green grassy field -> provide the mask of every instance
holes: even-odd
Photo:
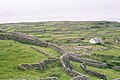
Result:
[[[109,49],[111,50],[103,51],[99,51],[97,50],[91,51],[96,54],[109,55],[120,56],[120,50],[118,49]]]
[[[103,69],[97,68],[87,66],[87,68],[91,70],[100,72],[101,73],[105,73],[103,74],[107,75],[107,80],[111,80],[115,78],[119,78],[120,76],[120,72],[118,71],[117,71],[110,69],[105,69],[107,68]]]
[[[40,78],[44,78],[48,77],[55,76],[59,78],[59,80],[69,80],[70,78],[70,76],[66,75],[62,69],[61,70],[61,66],[58,65],[54,63],[55,64],[50,64],[54,66],[53,67],[49,67],[48,70],[44,71],[30,70],[25,71],[21,71],[18,69],[18,65],[24,63],[36,63],[41,61],[45,59],[47,59],[47,57],[44,57],[46,56],[30,48],[31,45],[21,44],[21,43],[9,40],[3,40],[1,41],[0,42],[0,80],[7,79],[7,80],[10,79],[16,79],[25,78],[27,79],[32,78],[30,79],[35,78],[33,79]],[[47,48],[44,48],[38,47],[44,50],[52,55],[56,56],[54,57],[60,56],[59,53],[51,49]]]
[[[82,21],[76,21],[78,22],[70,21],[53,21],[55,22],[51,22],[31,23],[22,23],[10,24],[6,24],[0,25],[0,34],[4,33],[3,32],[3,31],[8,32],[18,32],[25,33],[28,35],[30,35],[35,36],[44,41],[50,42],[61,46],[64,47],[68,46],[67,47],[69,51],[73,51],[79,54],[82,54],[84,51],[91,50],[90,52],[91,54],[110,55],[117,57],[120,56],[120,44],[119,44],[115,42],[116,38],[120,38],[120,23],[118,22],[98,21],[86,21],[88,22]],[[35,45],[21,44],[21,43],[10,40],[1,40],[0,43],[0,80],[14,78],[44,78],[54,76],[58,77],[58,80],[69,80],[72,78],[64,72],[60,65],[54,63],[49,65],[49,66],[53,65],[55,67],[47,67],[49,68],[45,71],[31,70],[21,71],[18,69],[18,65],[24,63],[34,63],[39,62],[43,60],[49,58],[44,55],[30,48],[30,46],[34,46]],[[88,66],[89,69],[93,70],[106,74],[108,80],[112,80],[114,78],[120,78],[120,72],[109,68],[102,69],[98,68],[90,67]],[[112,65],[120,65],[120,61],[118,57],[118,59],[107,59],[103,57],[102,57],[87,55],[87,57],[86,56],[82,58],[87,58],[94,60],[101,61],[108,63],[110,63]],[[90,80],[99,80],[97,77],[91,76],[84,72],[80,67],[80,63],[72,62],[73,61],[70,62],[75,70],[89,76]],[[58,57],[62,56],[56,51],[50,48],[35,46],[36,47],[46,52],[54,57],[60,58]],[[89,43],[89,40],[93,37],[97,37],[103,40],[103,43],[100,45],[94,45]],[[77,50],[73,48],[78,48],[80,47],[91,47],[89,48],[84,48],[84,50]],[[80,41],[78,42],[70,42],[71,39],[80,39]],[[100,50],[104,48],[109,49],[107,50]]]
[[[117,71],[110,69],[106,68],[104,69],[103,67],[103,69],[91,67],[87,66],[88,69],[91,70],[96,71],[102,73],[103,73],[107,76],[107,80],[111,80],[115,78],[119,78],[120,76],[120,72],[118,71]],[[84,71],[82,69],[80,66],[81,63],[73,62],[71,62],[72,65],[75,70],[84,74],[88,76],[89,76],[90,80],[100,80],[96,77],[92,76],[88,74]]]
[[[100,80],[98,78],[87,74],[88,73],[84,72],[80,66],[80,63],[75,62],[71,61],[71,63],[73,67],[73,69],[77,71],[86,75],[91,79],[89,80]]]

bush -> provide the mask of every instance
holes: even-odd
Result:
[[[107,41],[103,42],[106,44],[111,44],[111,42]]]
[[[96,28],[102,28],[99,26],[91,26],[91,29]]]
[[[85,38],[80,38],[81,40],[85,40]]]

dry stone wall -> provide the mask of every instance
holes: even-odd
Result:
[[[87,68],[85,65],[86,64],[81,64],[80,66],[85,72],[89,74],[97,77],[104,80],[107,80],[106,75],[100,73],[95,71],[89,70]]]
[[[0,40],[14,40],[22,43],[26,43],[33,44],[39,46],[47,47],[48,45],[48,43],[40,40],[38,38],[31,36],[27,36],[26,34],[18,33],[7,33],[5,34],[0,34]]]
[[[65,52],[63,49],[58,46],[54,44],[42,41],[37,38],[33,36],[29,36],[25,34],[21,33],[19,33],[13,32],[15,33],[10,33],[0,34],[0,40],[13,40],[23,43],[27,43],[39,46],[52,48],[53,49],[57,51],[62,54],[66,53]]]
[[[120,78],[114,78],[116,79],[112,79],[115,80],[120,80]]]
[[[34,50],[39,52],[50,58],[55,58],[53,57],[49,54],[44,51],[33,46],[29,47],[33,49],[34,49]]]
[[[61,63],[63,68],[65,72],[73,77],[73,80],[89,80],[89,78],[87,76],[80,73],[72,69],[71,64],[70,66],[69,60],[75,61],[76,62],[80,62],[90,66],[99,67],[106,67],[107,65],[107,64],[94,61],[82,59],[79,58],[73,54],[72,55],[69,53],[68,53],[64,50],[58,46],[54,44],[45,42],[38,39],[38,38],[31,36],[27,36],[26,34],[18,33],[8,33],[4,34],[0,34],[0,40],[13,40],[23,43],[27,43],[39,46],[52,48],[53,49],[57,51],[63,55],[60,58]],[[58,61],[60,59],[52,59],[50,60],[45,60],[41,62],[33,64],[20,64],[19,67],[20,70],[32,69],[39,70],[44,70],[46,69],[45,65],[50,63]],[[105,78],[103,79],[106,80],[106,78],[104,75],[102,76],[98,76],[101,75],[103,74],[101,74],[88,70],[83,65],[82,67],[83,69],[90,74],[100,77],[101,79]],[[51,56],[49,55],[43,51],[41,50],[35,49],[37,48],[31,47],[34,49],[37,51],[38,51],[46,55],[47,56]]]
[[[109,66],[105,63],[95,61],[82,59],[76,56],[69,54],[69,59],[73,61],[83,63],[89,66],[97,67],[104,68],[102,67],[106,67]]]
[[[49,47],[57,51],[62,54],[65,54],[66,53],[63,49],[56,45],[51,43],[48,43],[48,47]]]
[[[38,80],[58,80],[57,77],[49,77],[47,78],[41,78]]]
[[[21,64],[17,67],[21,70],[33,69],[38,70],[45,70],[46,69],[46,65],[51,63],[56,62],[56,63],[60,60],[58,59],[47,59],[49,60],[44,60],[41,62],[33,64]]]
[[[107,55],[103,54],[105,55],[101,54],[92,54],[92,56],[100,57],[103,58],[108,59],[112,60],[110,59],[115,60],[120,60],[120,56]]]
[[[80,76],[77,76],[72,79],[74,80],[87,80],[85,78]]]
[[[60,57],[61,60],[60,60],[62,64],[64,71],[68,74],[74,78],[72,79],[75,80],[89,80],[89,78],[87,76],[80,73],[76,71],[71,68],[67,59],[69,58],[67,57],[69,57],[67,53]],[[78,76],[82,78],[81,79],[77,79],[73,77],[75,77]]]
[[[119,71],[120,71],[120,66],[113,66],[112,69]]]

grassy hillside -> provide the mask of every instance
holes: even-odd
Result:
[[[55,76],[59,78],[59,80],[69,80],[70,78],[70,76],[66,75],[62,69],[61,68],[61,67],[56,64],[49,64],[55,66],[53,67],[49,67],[48,70],[44,71],[30,70],[25,71],[21,71],[18,69],[18,65],[24,63],[36,63],[41,61],[45,59],[47,59],[47,57],[46,57],[42,54],[30,48],[31,45],[21,44],[21,43],[9,40],[3,40],[1,41],[0,42],[0,80],[6,79],[10,79],[25,78],[29,79],[30,78],[41,78]],[[50,49],[44,48],[42,48],[46,51],[47,49],[47,52],[52,51],[53,53],[52,55],[58,56],[60,54],[55,51]],[[41,48],[40,46],[39,48]]]
[[[5,24],[0,24],[0,35],[4,32],[18,32],[25,33],[28,35],[36,36],[37,37],[41,40],[59,45],[60,46],[64,49],[69,52],[74,52],[74,53],[82,55],[82,58],[94,60],[107,63],[107,64],[111,66],[109,68],[97,68],[88,66],[88,69],[100,72],[105,74],[106,75],[108,80],[111,80],[115,78],[120,78],[120,71],[116,71],[111,68],[111,67],[115,65],[120,66],[120,44],[116,43],[116,39],[120,39],[120,24],[119,22],[109,21],[55,21],[53,22],[45,22],[29,23],[25,23]],[[55,76],[58,77],[58,80],[69,80],[72,78],[68,75],[67,75],[58,63],[47,65],[49,66],[46,71],[32,70],[21,71],[18,69],[18,65],[24,63],[36,63],[49,58],[44,55],[30,48],[30,46],[34,46],[35,45],[21,44],[21,43],[10,40],[0,40],[0,78],[1,80],[5,79],[16,78],[43,78]],[[80,63],[70,61],[71,65],[72,63],[73,69],[86,75],[89,76],[90,80],[100,80],[96,77],[92,76],[89,75],[80,68]],[[35,47],[44,51],[54,57],[60,58],[58,57],[62,56],[56,51],[50,48],[35,46]],[[98,45],[90,44],[89,41],[90,39],[95,37],[99,38],[104,42],[101,44],[96,44]],[[86,54],[84,56],[84,53],[88,53]]]

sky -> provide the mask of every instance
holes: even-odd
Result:
[[[31,22],[48,21],[97,21],[120,21],[120,0],[0,0],[0,23],[18,22]]]

